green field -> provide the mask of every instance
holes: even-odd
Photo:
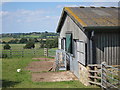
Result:
[[[33,61],[32,59],[27,57],[28,58],[18,58],[6,59],[2,59],[2,76],[3,84],[3,88],[94,88],[96,87],[92,86],[87,87],[82,84],[78,81],[70,81],[54,82],[32,82],[31,79],[31,72],[27,71],[24,70],[24,69],[29,63]],[[15,71],[19,68],[20,68],[23,70],[19,73]]]

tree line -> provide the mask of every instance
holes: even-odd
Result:
[[[24,38],[19,39],[21,40],[17,39],[14,39],[7,42],[3,41],[2,44],[7,44],[5,43],[12,44],[25,44],[31,41],[34,42],[40,42],[36,39],[38,38],[28,38],[30,39]]]
[[[58,38],[50,39],[44,40],[42,38],[39,42],[38,40],[35,38],[25,39],[27,38],[22,38],[19,40],[14,39],[16,40],[10,40],[7,44],[5,41],[4,45],[5,44],[3,48],[6,49],[11,49],[11,46],[8,44],[19,44],[17,43],[22,44],[27,44],[22,48],[26,49],[30,49],[35,48],[35,43],[37,42],[38,44],[38,41],[40,44],[40,46],[38,47],[43,48],[57,48],[58,46]]]

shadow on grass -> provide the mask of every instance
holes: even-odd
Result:
[[[4,88],[15,87],[13,86],[17,84],[21,82],[12,81],[6,80],[2,80],[2,88]]]

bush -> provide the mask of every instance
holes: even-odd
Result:
[[[17,39],[13,40],[11,40],[7,43],[14,44],[15,44],[19,42],[19,40]]]
[[[18,42],[20,43],[24,44],[22,43],[27,43],[29,41],[25,38],[20,38],[22,39]]]
[[[4,41],[1,43],[6,44],[6,42]]]
[[[7,54],[2,54],[2,56],[0,56],[0,58],[7,58],[8,57]]]
[[[4,47],[4,49],[11,49],[11,46],[9,44],[5,44]]]
[[[35,46],[34,42],[29,41],[24,47],[24,49],[30,49],[35,48]]]
[[[49,40],[49,38],[46,42],[46,47],[49,48],[54,48],[58,47],[58,39],[56,38],[57,39]]]

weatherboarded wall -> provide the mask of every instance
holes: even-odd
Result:
[[[78,27],[72,19],[68,16],[67,16],[63,25],[60,33],[60,37],[61,39],[66,37],[66,33],[68,32],[73,34],[72,35],[73,39],[75,39],[79,41],[83,41],[83,42],[87,43],[87,49],[89,50],[89,40],[87,36],[89,36],[87,34],[89,33],[85,32]],[[81,58],[77,58],[77,54],[75,54],[73,61],[70,61],[70,69],[76,76],[77,77],[81,80],[79,81],[81,81],[86,85],[88,85],[88,78],[87,80],[88,75],[87,77],[88,74],[83,73],[84,71],[87,72],[87,68],[86,70],[85,66],[81,65],[80,62],[77,62],[81,60],[77,60]],[[74,47],[71,48],[74,48],[75,52],[75,53],[81,48],[77,48],[75,45]],[[86,53],[88,56],[89,58],[89,51],[87,52]],[[86,78],[85,81],[81,78],[84,78],[85,77]],[[88,58],[87,58],[88,60],[90,59]]]
[[[79,28],[73,20],[67,15],[67,16],[63,25],[61,29],[60,36],[61,40],[64,36],[65,39],[66,35],[67,31],[68,32],[72,33],[73,39],[75,39],[79,41],[83,41],[83,42],[87,43],[87,49],[88,51],[86,53],[87,57],[88,57],[86,61],[89,61],[89,56],[90,58],[89,53],[89,45],[88,32],[85,32]],[[74,47],[73,46],[73,48],[74,48]]]
[[[94,63],[100,64],[103,60],[104,61],[108,63],[106,64],[112,65],[116,65],[120,64],[120,60],[119,62],[120,58],[120,32],[106,32],[100,33],[102,32],[96,32],[95,35],[93,43],[94,55],[93,53],[94,58],[92,59],[94,59]]]

